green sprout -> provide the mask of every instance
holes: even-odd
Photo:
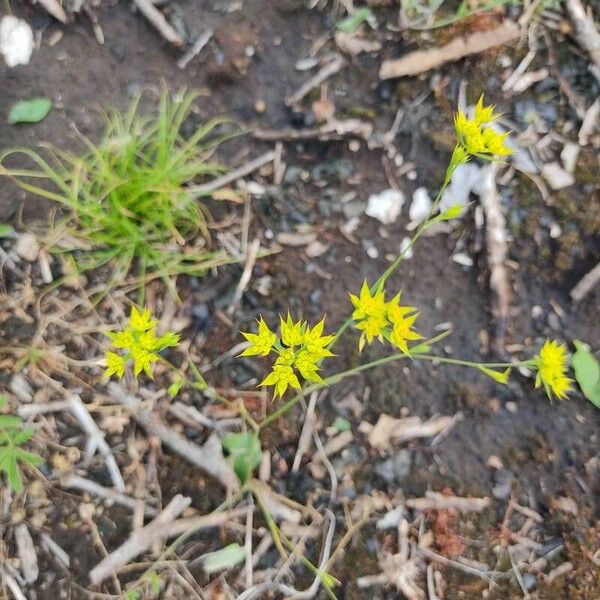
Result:
[[[133,286],[142,288],[148,280],[159,277],[170,284],[169,277],[179,274],[201,275],[211,268],[229,261],[225,253],[208,250],[208,210],[198,199],[204,192],[194,191],[189,184],[205,177],[213,177],[223,169],[210,160],[212,152],[223,138],[216,135],[214,130],[224,121],[213,120],[199,127],[187,138],[182,133],[182,126],[188,121],[197,93],[188,93],[173,99],[163,88],[156,116],[143,118],[138,112],[139,96],[124,114],[115,108],[108,112],[103,140],[97,145],[83,138],[87,151],[80,156],[57,148],[46,147],[46,157],[27,147],[0,153],[0,174],[12,178],[22,189],[59,204],[60,216],[46,242],[51,252],[75,258],[80,273],[109,264],[112,274],[106,290],[124,283],[128,275],[133,275]],[[36,165],[36,169],[12,169],[5,166],[6,159],[18,154],[24,155]]]

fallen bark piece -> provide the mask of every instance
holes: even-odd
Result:
[[[36,0],[49,14],[62,23],[65,24],[69,21],[68,17],[65,11],[57,0]]]
[[[424,422],[418,417],[409,417],[398,419],[385,414],[381,414],[376,424],[368,435],[368,441],[373,448],[384,449],[389,448],[391,442],[404,442],[420,438],[431,437],[435,436],[447,426],[453,418],[448,416],[436,417]]]
[[[21,523],[15,527],[14,536],[17,548],[17,552],[21,563],[21,569],[24,579],[28,584],[32,584],[38,579],[39,571],[37,555],[34,544],[27,526],[25,523]]]
[[[137,7],[144,16],[167,41],[178,47],[183,47],[185,42],[170,24],[164,16],[153,4],[150,0],[133,0]]]
[[[418,50],[410,53],[398,59],[386,60],[382,63],[379,75],[381,79],[386,79],[416,75],[436,68],[448,62],[456,61],[467,56],[480,53],[492,48],[509,43],[516,40],[520,37],[521,29],[517,24],[506,19],[500,26],[493,30],[473,33],[465,37],[457,37],[450,42],[442,46],[425,50]]]
[[[570,294],[574,302],[580,302],[600,281],[600,263],[599,263],[580,280],[571,291]]]
[[[490,497],[485,497],[481,498],[449,496],[436,492],[426,492],[425,498],[412,498],[405,501],[406,506],[412,509],[421,511],[430,510],[434,510],[453,509],[462,512],[480,512],[490,505]]]
[[[578,43],[583,49],[587,51],[595,65],[600,68],[600,34],[590,13],[586,12],[584,6],[580,0],[568,0],[566,3],[566,9],[575,27],[575,37]]]
[[[223,455],[219,438],[215,434],[211,435],[203,446],[199,446],[191,442],[170,428],[156,415],[144,409],[136,398],[129,395],[116,384],[111,384],[109,388],[111,395],[120,403],[128,407],[136,421],[151,435],[155,435],[167,446],[187,460],[221,483],[229,493],[235,493],[239,488],[239,482],[230,464]]]
[[[485,217],[486,231],[486,247],[488,263],[490,274],[490,287],[492,294],[492,313],[495,323],[494,344],[500,356],[504,353],[505,334],[509,320],[511,289],[505,264],[508,251],[506,220],[501,205],[496,183],[497,164],[492,163],[482,169],[483,179],[482,177],[480,199]]]
[[[148,525],[136,531],[118,548],[107,556],[90,571],[89,577],[92,584],[98,584],[113,574],[119,568],[144,552],[157,540],[163,540],[170,534],[174,520],[190,505],[191,499],[178,494],[169,503]]]

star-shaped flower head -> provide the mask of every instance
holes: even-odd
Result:
[[[389,336],[389,341],[404,353],[410,355],[409,351],[408,342],[423,339],[423,336],[413,330],[413,326],[418,316],[418,312],[416,308],[411,306],[401,306],[400,303],[401,294],[399,293],[387,304],[387,311],[388,319],[392,326]]]
[[[259,385],[262,386],[274,386],[275,395],[283,396],[286,391],[290,386],[295,389],[299,390],[301,387],[299,380],[292,367],[282,364],[275,364],[271,372]]]
[[[250,346],[241,353],[240,356],[251,356],[255,355],[266,356],[270,353],[276,341],[277,336],[270,329],[262,317],[261,317],[259,322],[257,334],[242,332],[242,335],[250,342]]]
[[[533,359],[535,365],[538,370],[536,377],[535,384],[536,389],[543,386],[550,400],[553,394],[560,399],[565,399],[572,388],[572,380],[566,375],[568,366],[568,356],[566,346],[555,340],[546,340],[537,356]]]
[[[153,375],[152,366],[160,359],[159,352],[167,348],[176,346],[179,341],[179,335],[169,331],[159,338],[156,334],[157,320],[153,319],[148,309],[139,310],[132,306],[129,321],[121,331],[107,332],[107,336],[111,341],[114,347],[125,351],[122,355],[112,352],[106,352],[105,362],[107,366],[104,376],[109,377],[113,374],[122,377],[126,366],[129,362],[133,361],[133,371],[136,378],[143,370],[151,379]]]
[[[286,320],[280,317],[280,324],[281,340],[283,345],[290,348],[293,348],[302,344],[303,342],[306,325],[300,320],[295,323],[288,312]]]
[[[509,134],[497,131],[498,126],[493,124],[500,115],[494,112],[494,106],[484,106],[482,95],[474,108],[474,116],[471,120],[462,111],[458,111],[454,123],[460,146],[469,155],[478,156],[485,159],[493,160],[495,156],[502,156],[511,154],[511,149],[504,143]],[[464,157],[457,155],[454,159],[454,163],[459,163],[459,159],[464,161]],[[455,166],[451,171],[455,171]]]
[[[356,323],[356,328],[362,331],[359,343],[359,349],[362,351],[366,342],[370,344],[376,336],[381,341],[383,341],[383,335],[387,322],[387,311],[385,299],[385,293],[382,288],[372,294],[369,286],[365,280],[361,288],[360,295],[349,294],[354,310],[351,317]]]

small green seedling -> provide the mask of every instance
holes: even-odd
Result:
[[[30,440],[34,433],[33,428],[24,428],[21,418],[15,415],[2,414],[0,417],[0,472],[5,473],[9,487],[15,492],[22,492],[23,486],[19,463],[24,463],[35,466],[41,464],[42,460],[40,456],[22,449],[21,446]],[[7,403],[7,398],[4,396],[0,396],[0,409],[6,408]]]

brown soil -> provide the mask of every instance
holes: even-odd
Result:
[[[5,115],[15,101],[37,95],[52,97],[55,107],[44,121],[36,125],[10,126],[0,118],[1,147],[53,144],[74,149],[79,145],[75,131],[96,140],[103,127],[98,107],[127,106],[133,94],[146,87],[157,89],[164,80],[171,89],[202,88],[204,96],[198,104],[199,118],[227,115],[244,127],[288,127],[290,118],[282,99],[306,79],[293,65],[331,25],[331,15],[305,9],[299,0],[270,3],[246,0],[243,10],[226,15],[210,9],[208,4],[184,0],[179,5],[192,33],[210,25],[217,32],[209,47],[182,72],[174,65],[179,54],[164,44],[146,22],[125,3],[105,3],[97,14],[106,36],[105,46],[98,46],[85,20],[68,27],[59,43],[50,48],[46,39],[59,27],[30,6],[13,7],[32,23],[46,24],[42,44],[27,67],[0,71],[0,115]],[[598,485],[585,466],[597,453],[600,412],[577,393],[567,402],[549,403],[542,393],[532,390],[531,381],[518,375],[503,389],[470,370],[397,363],[332,389],[320,411],[322,422],[331,423],[339,411],[335,407],[352,389],[361,399],[366,388],[371,388],[362,419],[374,423],[381,412],[399,416],[403,408],[424,418],[463,411],[464,417],[434,454],[426,444],[411,447],[415,457],[412,477],[401,485],[406,497],[450,486],[456,495],[490,495],[494,474],[485,462],[491,454],[498,456],[515,477],[514,498],[527,498],[547,520],[547,529],[568,542],[567,558],[577,567],[567,581],[542,592],[541,598],[600,598],[600,584],[590,576],[588,554],[599,546],[590,524],[598,520]],[[600,304],[597,290],[575,307],[567,294],[575,282],[599,261],[599,178],[582,158],[576,186],[546,204],[528,181],[514,181],[512,212],[521,216],[511,241],[513,312],[506,343],[523,343],[528,352],[546,336],[580,339],[597,346],[600,335]],[[307,272],[305,255],[293,248],[258,262],[254,277],[269,273],[273,278],[273,295],[258,306],[245,299],[232,330],[216,320],[205,347],[216,356],[239,341],[236,331],[249,326],[258,311],[273,315],[288,309],[311,317],[324,312],[332,328],[341,322],[348,309],[347,290],[357,290],[364,278],[372,282],[386,266],[385,254],[396,253],[405,234],[406,217],[386,229],[385,239],[374,222],[364,217],[356,234],[358,240],[373,240],[380,258],[371,260],[360,245],[351,243],[339,233],[337,216],[325,221],[316,212],[321,190],[316,185],[300,183],[282,198],[257,201],[254,224],[277,231],[293,228],[297,211],[318,224],[319,237],[332,246],[324,256],[314,260],[322,275]],[[477,249],[478,237],[471,214],[453,234],[426,238],[389,282],[389,289],[403,289],[404,298],[421,309],[419,329],[428,336],[439,322],[452,322],[453,332],[443,350],[470,360],[491,358],[482,339],[493,330],[485,253]],[[378,57],[362,56],[352,60],[332,85],[338,114],[374,113],[376,128],[387,129],[399,104],[414,99],[428,82],[419,80],[381,87],[377,81]],[[453,105],[442,97],[431,99],[407,118],[398,143],[408,160],[415,161],[419,179],[400,183],[408,197],[417,184],[434,189],[442,174],[448,151],[439,134],[450,130]],[[379,151],[354,153],[341,143],[289,145],[286,164],[308,169],[340,159],[351,162],[354,180],[335,183],[340,194],[353,189],[361,199],[388,186]],[[47,526],[75,561],[69,574],[62,573],[30,596],[39,600],[59,597],[58,589],[69,589],[69,599],[87,597],[68,581],[86,585],[86,574],[100,557],[85,530],[69,528],[69,516],[77,503],[63,491],[52,499],[56,511]],[[356,576],[378,572],[375,557],[362,540],[333,571],[344,583],[341,597],[351,600],[391,597],[355,587]],[[452,85],[468,77],[472,95],[482,90],[501,104],[500,84],[491,82],[496,56],[474,58],[442,70]],[[192,495],[196,508],[209,511],[213,498],[200,492],[187,466],[169,458],[160,479],[165,497],[179,491]],[[7,181],[0,188],[0,222],[16,221],[19,208],[26,223],[40,216],[40,200],[26,197]],[[266,444],[286,458],[296,450],[299,412],[293,412],[287,423],[265,436]],[[398,492],[371,472],[375,456],[366,455],[356,469],[357,491]],[[223,161],[237,166],[266,148],[248,136],[222,149]],[[580,517],[565,525],[549,507],[552,497],[571,496],[581,509]],[[454,589],[447,598],[481,598],[482,589],[469,578],[453,575]],[[114,509],[107,511],[103,540],[110,548],[123,538],[117,524],[125,517]],[[476,263],[468,270],[450,259],[455,247],[466,247]],[[349,365],[359,361],[353,337],[337,348]],[[566,236],[551,240],[539,219],[556,219]],[[223,388],[233,380],[235,363],[210,374]],[[486,525],[478,523],[478,533],[485,536],[501,517],[505,505],[499,502]],[[183,282],[182,301],[191,310],[197,292]],[[559,331],[552,330],[547,319],[560,306]],[[513,585],[494,597],[520,597]],[[241,268],[234,266],[227,292],[235,285]],[[2,339],[16,338],[5,321]],[[256,114],[255,101],[265,101],[265,114]],[[209,288],[220,283],[208,277],[201,285]],[[360,360],[382,353],[374,346]],[[531,316],[534,305],[542,308],[542,318]],[[388,44],[384,53],[397,53],[397,44]],[[249,44],[257,50],[252,58],[245,53]],[[293,497],[295,483],[290,481],[287,491]]]

